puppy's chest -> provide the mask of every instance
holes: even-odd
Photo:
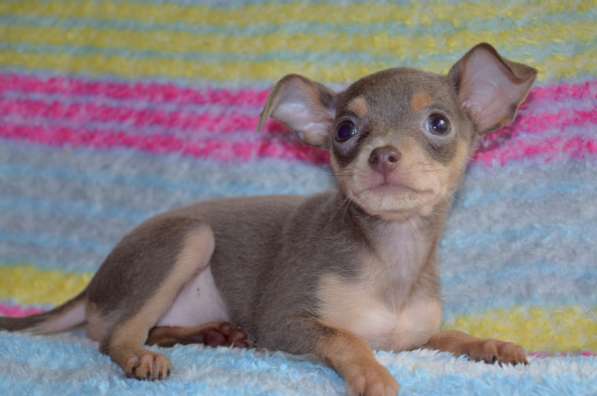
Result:
[[[419,290],[418,279],[429,255],[430,244],[425,238],[407,230],[396,230],[379,239],[379,243],[374,250],[361,253],[358,257],[359,275],[353,278],[345,278],[336,274],[327,274],[322,277],[319,286],[319,314],[322,321],[329,325],[350,331],[366,339],[373,347],[396,350],[408,349],[419,346],[427,341],[431,334],[438,330],[441,317],[441,304],[424,290]]]

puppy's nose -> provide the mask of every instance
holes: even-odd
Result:
[[[381,173],[388,173],[396,168],[401,157],[401,153],[397,149],[392,146],[385,146],[383,147],[379,147],[373,150],[369,158],[369,163],[374,170]]]

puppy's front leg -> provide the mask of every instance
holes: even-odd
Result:
[[[387,369],[377,362],[373,353],[366,341],[347,331],[326,325],[313,318],[295,318],[281,318],[271,323],[269,327],[257,337],[259,345],[267,348],[284,350],[296,354],[313,354],[337,371],[347,382],[349,394],[367,396],[396,396],[399,386]]]
[[[316,346],[316,354],[332,367],[346,379],[351,393],[357,395],[371,396],[375,395],[384,396],[396,396],[400,387],[385,367],[378,363],[367,343],[362,339],[349,332],[329,327],[323,327],[321,336]]]
[[[443,331],[431,337],[431,338],[423,348],[434,349],[451,353],[457,356],[465,355],[476,361],[483,361],[487,363],[492,363],[527,364],[526,353],[523,348],[518,345],[508,342],[501,341],[493,339],[481,339],[459,331]]]

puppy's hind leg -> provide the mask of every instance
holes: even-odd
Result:
[[[250,347],[252,343],[247,334],[243,329],[228,322],[211,322],[198,326],[191,327],[167,326],[162,326],[151,328],[147,341],[147,345],[156,345],[168,347],[178,344],[188,345],[189,344],[201,344],[212,347],[225,346],[244,348]]]
[[[101,342],[101,350],[112,358],[130,377],[153,380],[168,377],[170,370],[170,363],[166,357],[143,348],[149,332],[172,305],[184,284],[200,271],[206,268],[213,252],[215,243],[213,233],[210,227],[194,220],[177,218],[156,221],[137,230],[124,239],[107,259],[89,288],[89,301],[97,320],[90,319],[90,323],[99,323],[104,321],[107,335]]]

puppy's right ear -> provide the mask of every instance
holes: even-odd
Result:
[[[279,120],[298,133],[299,137],[308,144],[323,147],[328,146],[328,132],[334,122],[336,94],[323,85],[296,74],[292,74],[284,77],[277,83],[270,95],[267,103],[261,114],[258,130],[262,130],[269,117]]]

